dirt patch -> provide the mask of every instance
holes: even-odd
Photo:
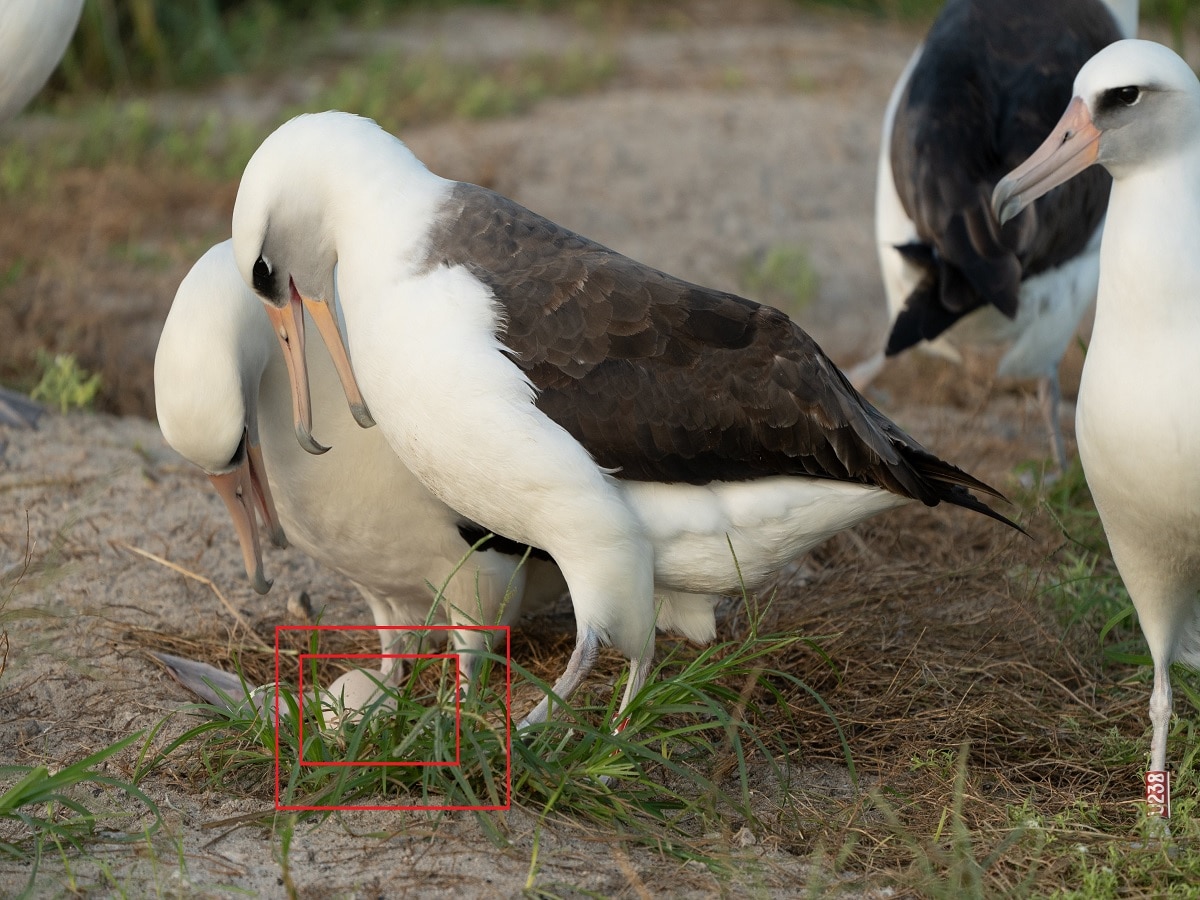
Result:
[[[125,415],[49,415],[36,432],[10,432],[0,476],[0,570],[10,581],[31,560],[10,605],[46,614],[7,623],[12,649],[0,688],[2,762],[62,764],[154,723],[187,699],[145,654],[146,645],[236,648],[249,639],[208,587],[131,552],[138,547],[211,579],[267,642],[290,594],[305,589],[336,623],[371,621],[351,586],[295,553],[271,551],[273,593],[259,598],[247,587],[225,511],[202,477],[165,447],[151,416],[150,368],[159,329],[179,279],[204,248],[226,236],[236,184],[116,165],[67,171],[29,196],[0,198],[0,258],[15,266],[0,288],[0,330],[6,338],[2,377],[25,383],[34,349],[68,350],[105,376],[104,408]],[[418,155],[442,175],[488,184],[563,224],[679,276],[736,292],[745,261],[778,245],[802,247],[818,274],[816,297],[794,315],[842,362],[866,357],[881,342],[886,318],[872,240],[874,170],[883,103],[919,35],[916,30],[761,2],[728,19],[727,4],[687,4],[645,22],[636,15],[602,35],[620,62],[615,80],[597,93],[543,102],[519,118],[422,126],[402,135]],[[1145,698],[1133,691],[1127,704],[1097,706],[1093,686],[1102,678],[1092,633],[1064,636],[1039,598],[1063,538],[1049,518],[1027,509],[1028,541],[966,512],[905,508],[831,541],[781,578],[767,626],[821,635],[828,660],[809,653],[778,661],[824,697],[841,723],[864,786],[886,786],[903,822],[931,834],[953,785],[945,767],[913,764],[969,743],[968,817],[974,827],[999,829],[995,811],[1032,795],[1046,816],[1077,802],[1096,803],[1114,829],[1133,827],[1136,766],[1059,765],[1062,758],[1087,759],[1076,724],[1097,722],[1139,739]],[[503,851],[486,842],[472,818],[354,813],[296,833],[290,876],[305,895],[517,893],[526,887],[617,895],[793,892],[814,881],[809,864],[857,844],[844,867],[902,876],[914,853],[886,825],[886,815],[850,783],[838,734],[810,694],[789,695],[788,737],[794,749],[790,798],[755,769],[759,831],[740,843],[720,834],[737,864],[725,880],[664,854],[622,845],[577,823],[539,829],[534,812],[519,808],[504,818],[509,844]],[[166,831],[139,850],[121,849],[71,866],[77,884],[213,896],[234,889],[270,896],[283,892],[278,837],[240,823],[271,803],[197,789],[166,770],[144,785],[167,814]],[[1015,462],[1045,456],[1039,420],[1025,387],[993,384],[983,363],[959,369],[914,357],[891,366],[871,392],[877,402],[932,449],[1008,491]],[[371,36],[373,48],[439,45],[445,53],[512,52],[600,40],[587,23],[465,9]],[[530,624],[530,646],[558,648],[569,619],[562,612]],[[48,890],[69,890],[61,859],[42,861]],[[723,639],[745,632],[745,613],[733,605],[721,623]],[[23,885],[24,868],[0,861],[0,892]],[[214,90],[214,104],[246,94],[244,81]],[[1072,397],[1080,362],[1074,355],[1063,374]],[[189,724],[177,716],[158,739],[167,741]],[[251,113],[271,118],[269,90]],[[133,762],[128,753],[110,765],[126,775]]]

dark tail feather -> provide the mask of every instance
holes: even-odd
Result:
[[[981,480],[925,451],[910,448],[906,454],[909,462],[922,479],[932,490],[934,498],[932,505],[942,501],[983,514],[1029,536],[1026,530],[982,501],[971,492],[975,491],[1007,503],[1011,502],[1001,492]]]
[[[984,256],[970,241],[966,220],[958,216],[945,235],[946,253],[940,254],[925,244],[897,245],[896,250],[922,273],[918,284],[906,299],[889,333],[885,354],[891,356],[923,341],[932,341],[966,315],[989,303],[1011,319],[1016,315],[1021,274],[1020,264],[1012,253],[999,245],[986,246],[991,255]],[[974,237],[981,228],[973,228],[969,233]]]
[[[944,303],[943,266],[936,257],[933,248],[927,244],[911,243],[895,247],[906,261],[921,271],[920,281],[906,299],[890,331],[885,349],[885,356],[893,356],[923,341],[932,341],[964,315],[964,311],[948,309]]]
[[[962,314],[947,311],[940,303],[940,286],[936,276],[926,275],[906,300],[890,331],[885,349],[885,356],[893,356],[921,342],[934,340],[958,320]]]

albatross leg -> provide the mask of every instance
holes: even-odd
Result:
[[[1155,771],[1166,771],[1166,758],[1167,740],[1173,703],[1169,664],[1160,664],[1156,660],[1154,676],[1154,685],[1150,700],[1150,717],[1153,730],[1151,746],[1151,759],[1150,770]]]
[[[1066,472],[1068,463],[1060,421],[1061,391],[1057,365],[1046,375],[1038,380],[1038,399],[1051,442],[1051,447],[1057,468],[1057,472],[1060,476]]]
[[[653,653],[653,643],[643,656],[631,658],[628,679],[621,703],[614,720],[616,724],[614,728],[614,734],[620,734],[628,724],[628,720],[624,715],[625,711],[633,699],[639,692],[645,683],[651,669]]]
[[[552,693],[561,700],[567,700],[592,670],[599,652],[599,639],[595,632],[587,629],[578,634],[577,642],[566,668],[552,689]],[[518,725],[518,729],[545,721],[548,717],[551,699],[548,693],[537,705]]]
[[[1155,657],[1154,686],[1150,701],[1150,717],[1153,731],[1152,738],[1150,767],[1145,776],[1145,791],[1146,811],[1150,819],[1149,832],[1155,839],[1166,840],[1170,839],[1170,776],[1166,769],[1166,748],[1172,709],[1172,691],[1170,681],[1170,663],[1169,658],[1164,661]]]

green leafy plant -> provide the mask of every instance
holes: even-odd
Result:
[[[91,408],[102,382],[100,375],[90,373],[79,365],[73,355],[65,353],[51,354],[39,349],[37,356],[37,363],[41,374],[38,382],[31,392],[31,398],[44,402],[65,414],[71,410]]]

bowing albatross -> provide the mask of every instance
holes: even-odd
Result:
[[[990,194],[999,177],[1029,155],[1049,131],[1070,97],[1072,80],[1079,68],[1101,48],[1136,31],[1138,0],[949,0],[899,79],[885,112],[876,191],[876,237],[891,325],[884,353],[890,357],[918,344],[957,360],[956,344],[1007,345],[997,373],[1005,377],[1036,378],[1057,466],[1066,467],[1066,453],[1059,422],[1058,366],[1081,319],[1094,300],[1098,278],[1098,247],[1110,179],[1097,169],[1043,199],[1016,220],[1000,229],[990,209]]]
[[[285,351],[295,355],[293,390],[303,394],[303,307],[316,319],[331,320],[335,263],[348,347],[329,340],[331,355],[350,356],[361,392],[391,447],[435,496],[493,532],[549,551],[567,580],[576,616],[577,645],[553,693],[565,699],[589,671],[601,642],[611,643],[632,662],[621,710],[644,683],[653,654],[656,590],[661,600],[656,621],[696,639],[712,639],[714,619],[705,595],[753,589],[794,556],[860,520],[915,499],[931,505],[946,501],[1005,520],[969,492],[995,490],[929,453],[859,396],[811,338],[776,309],[670,277],[579,236],[484,188],[435,176],[401,142],[365,118],[331,112],[296,117],[267,138],[247,165],[234,207],[233,240],[239,270],[264,301]],[[541,721],[549,709],[546,697],[525,721]]]
[[[356,584],[379,626],[414,626],[429,622],[434,588],[443,588],[444,607],[431,621],[465,625],[507,624],[515,619],[526,595],[537,606],[557,599],[566,588],[553,563],[533,557],[520,566],[522,548],[506,547],[510,552],[482,549],[463,561],[471,546],[486,533],[433,497],[403,465],[377,430],[358,428],[348,409],[328,355],[317,346],[305,355],[314,407],[336,446],[326,457],[304,453],[295,439],[290,390],[284,360],[262,305],[238,274],[229,240],[206,251],[182,281],[164,326],[155,358],[155,399],[159,424],[168,442],[187,459],[206,471],[226,504],[237,528],[248,576],[261,593],[270,586],[263,576],[255,516],[255,506],[280,545],[285,531],[295,546]],[[456,631],[459,648],[483,648],[485,632]],[[382,653],[396,653],[396,632],[380,631]],[[464,659],[464,671],[470,672],[475,656]],[[399,666],[388,673],[398,678]]]
[[[1095,322],[1083,370],[1076,419],[1080,458],[1116,563],[1132,599],[1155,665],[1150,711],[1153,732],[1146,786],[1150,812],[1170,816],[1166,748],[1172,701],[1170,666],[1176,660],[1200,668],[1200,416],[1194,388],[1200,383],[1200,101],[1200,83],[1188,65],[1166,47],[1128,39],[1103,50],[1084,66],[1075,80],[1074,98],[1042,147],[997,185],[992,203],[1005,221],[1050,189],[1098,162],[1114,177],[1100,259],[1100,280]]]
[[[0,124],[15,116],[43,86],[63,55],[77,26],[84,0],[4,0],[0,5]],[[0,423],[16,427],[34,426],[41,413],[41,407],[21,394],[0,387]]]

